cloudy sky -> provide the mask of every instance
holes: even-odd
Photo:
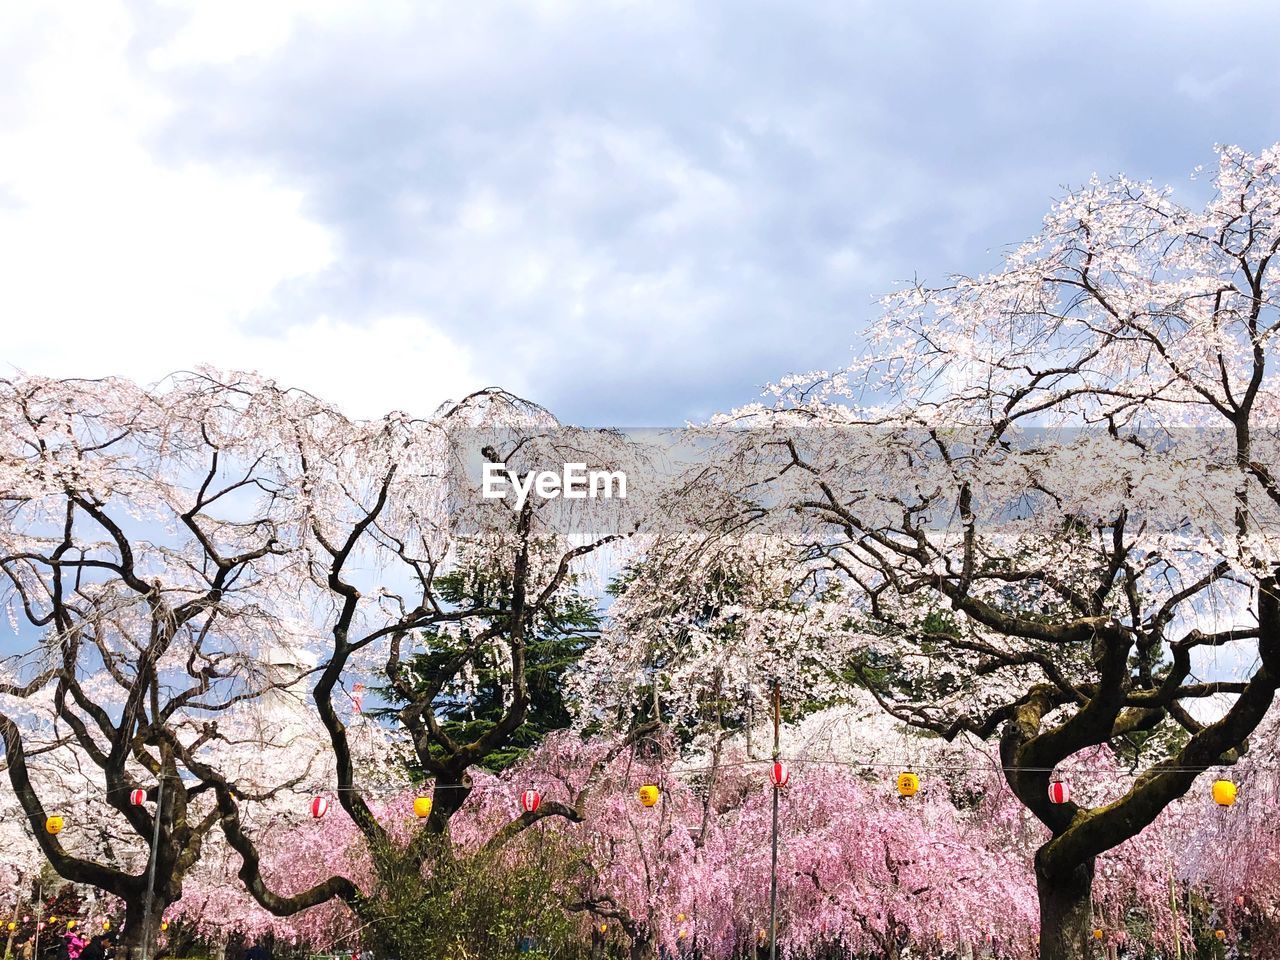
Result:
[[[915,274],[933,278],[992,266],[1002,247],[1033,233],[1050,199],[1093,174],[1119,172],[1183,186],[1219,141],[1259,148],[1280,138],[1280,71],[1274,67],[1280,8],[1268,3],[960,3],[528,2],[508,5],[260,0],[85,2],[0,5],[0,355],[4,368],[54,375],[124,374],[146,382],[201,362],[252,369],[310,389],[363,416],[398,408],[421,414],[471,388],[498,383],[545,403],[567,420],[591,424],[671,424],[753,399],[761,385],[790,371],[836,367],[850,356],[876,296]]]

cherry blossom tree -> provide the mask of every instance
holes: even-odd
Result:
[[[279,481],[290,440],[279,424],[325,415],[318,403],[247,378],[222,381],[201,373],[176,379],[153,393],[123,381],[59,381],[33,377],[0,382],[3,449],[0,453],[0,581],[20,653],[9,659],[0,693],[0,724],[8,779],[42,853],[61,876],[117,896],[125,904],[124,946],[135,951],[167,905],[181,896],[182,882],[220,818],[200,771],[215,769],[225,749],[247,734],[229,715],[236,707],[300,679],[267,675],[261,666],[270,647],[292,647],[307,640],[304,612],[287,586],[302,499]],[[85,834],[103,836],[122,829],[110,859]],[[54,814],[65,817],[66,833],[45,828]],[[111,826],[87,832],[79,818]],[[147,858],[152,848],[155,881],[148,883]],[[271,747],[255,737],[254,749]],[[140,789],[146,802],[130,799]]]
[[[523,742],[532,704],[530,681],[560,649],[542,641],[567,625],[566,610],[582,621],[584,567],[595,553],[627,536],[634,526],[576,528],[576,514],[539,499],[486,499],[461,476],[473,456],[496,468],[515,484],[549,464],[588,461],[612,466],[629,455],[628,445],[613,435],[563,428],[542,408],[490,389],[447,408],[430,422],[394,415],[372,423],[350,423],[329,412],[324,417],[290,418],[274,428],[292,449],[275,482],[302,503],[292,588],[308,599],[314,612],[307,631],[328,634],[318,656],[311,698],[335,768],[329,791],[359,830],[371,858],[375,881],[362,886],[337,872],[304,889],[283,893],[262,873],[262,852],[243,815],[235,784],[212,765],[190,762],[193,773],[215,793],[224,835],[243,861],[238,875],[258,904],[284,917],[340,897],[366,924],[394,937],[386,894],[452,864],[460,853],[449,827],[474,788],[473,770]],[[341,712],[350,700],[343,686],[359,681],[387,690],[395,710],[382,712],[402,735],[414,768],[429,778],[430,814],[407,838],[390,831],[365,797],[369,787],[357,766],[351,731]],[[582,820],[582,802],[547,801],[537,812],[507,821],[484,846],[486,854],[546,817]],[[473,723],[445,723],[440,712],[478,703],[484,686],[484,719]]]
[[[783,793],[780,869],[780,944],[786,957],[820,957],[836,951],[862,956],[997,957],[1021,960],[1036,954],[1037,896],[1032,854],[1051,834],[1014,796],[1000,770],[998,749],[980,742],[961,744],[915,736],[862,706],[853,715],[836,707],[784,729],[793,775]],[[619,948],[637,958],[691,953],[720,960],[751,956],[768,926],[770,798],[766,759],[746,753],[744,730],[723,745],[718,777],[707,777],[706,754],[677,754],[666,736],[617,751],[615,742],[559,733],[498,777],[479,770],[467,801],[451,820],[451,838],[460,858],[482,862],[487,850],[509,863],[545,869],[563,906],[583,919],[576,934],[580,950]],[[1099,947],[1123,945],[1134,958],[1168,956],[1178,943],[1191,950],[1191,918],[1182,905],[1188,894],[1209,895],[1215,923],[1232,935],[1263,943],[1265,852],[1233,861],[1270,806],[1241,769],[1236,774],[1245,798],[1233,811],[1218,807],[1202,792],[1180,799],[1136,837],[1099,857],[1093,895]],[[371,934],[357,914],[335,901],[282,918],[259,906],[235,880],[239,858],[228,848],[211,842],[169,913],[212,939],[269,937],[320,951],[368,942]],[[305,807],[255,805],[263,878],[282,893],[301,891],[339,871],[361,889],[379,890],[375,855],[357,826],[338,805],[317,821]],[[1125,758],[1102,746],[1074,756],[1057,771],[1081,802],[1099,806],[1124,793],[1134,777]],[[403,782],[403,771],[368,803],[397,844],[408,845],[419,828],[411,809],[418,790]],[[580,807],[581,821],[547,817],[495,847],[492,841],[522,817],[520,795],[536,789],[542,802]],[[396,897],[398,910],[413,913],[415,898],[440,897],[431,862],[421,881]],[[895,789],[896,770],[908,763],[921,772],[921,793],[901,799]],[[661,786],[661,801],[651,809],[639,804],[635,791],[645,782]],[[567,874],[556,873],[543,851],[569,853],[577,865]],[[1247,909],[1233,905],[1240,889],[1251,890]]]
[[[261,881],[282,897],[310,889],[339,873],[357,888],[383,900],[386,917],[336,899],[284,916],[265,908],[236,879],[241,860],[231,847],[212,843],[192,873],[182,900],[172,907],[169,916],[185,918],[202,935],[219,941],[270,936],[281,942],[305,944],[316,950],[384,943],[416,944],[420,950],[442,948],[456,933],[457,918],[437,918],[436,929],[427,929],[440,908],[427,901],[448,902],[463,892],[450,887],[473,863],[488,874],[491,888],[500,884],[508,870],[528,880],[531,871],[551,869],[550,881],[566,862],[576,863],[574,882],[556,889],[557,896],[574,900],[582,895],[586,854],[610,811],[630,804],[641,810],[626,782],[664,775],[650,763],[636,767],[632,740],[583,740],[573,735],[555,735],[531,756],[498,776],[477,769],[467,800],[450,819],[450,857],[431,857],[416,876],[396,889],[385,886],[388,873],[380,858],[399,859],[424,829],[413,808],[423,790],[405,782],[405,769],[375,789],[367,778],[364,793],[369,808],[389,837],[390,849],[375,847],[351,817],[337,804],[318,820],[302,810],[256,803],[253,835]],[[655,942],[644,919],[633,924],[639,957]],[[536,812],[524,811],[519,796],[532,788],[541,796]],[[573,810],[572,816],[544,815],[547,807]],[[562,851],[573,851],[574,861],[556,860]],[[515,949],[514,940],[501,949]],[[399,932],[389,938],[387,927]]]
[[[986,445],[1043,416],[1064,425],[1100,424],[1111,441],[1142,452],[1136,476],[1113,450],[1094,464],[1076,461],[1077,495],[1066,512],[1040,499],[1041,517],[1090,530],[1090,563],[1026,561],[978,547],[977,519],[962,469],[954,486],[960,549],[919,553],[920,560],[956,560],[933,589],[977,628],[954,646],[978,656],[980,668],[993,674],[1032,665],[1051,690],[1039,706],[1036,692],[975,714],[927,718],[933,725],[1002,723],[1002,746],[1013,790],[1055,835],[1038,853],[1047,957],[1079,955],[1080,925],[1054,921],[1069,906],[1059,896],[1089,877],[1095,855],[1138,833],[1210,767],[1237,759],[1272,701],[1280,675],[1280,625],[1277,621],[1275,511],[1280,495],[1274,476],[1278,380],[1266,368],[1275,350],[1275,254],[1280,246],[1280,155],[1274,147],[1257,156],[1228,147],[1220,152],[1214,195],[1202,212],[1175,203],[1170,192],[1124,179],[1095,183],[1054,207],[1041,234],[1011,255],[1002,271],[937,290],[913,289],[893,299],[877,336],[896,345],[886,370],[923,417],[981,424]],[[1057,809],[1046,803],[1043,772],[1093,744],[1137,736],[1152,744],[1147,767],[1124,795],[1098,807]],[[1035,602],[1000,609],[973,587],[998,558],[997,583],[1034,585]],[[1199,652],[1244,644],[1244,665],[1231,680],[1201,681],[1195,675],[1212,669]],[[1085,685],[1059,672],[1073,628],[1089,650]],[[1230,704],[1206,722],[1188,709],[1201,699],[1225,693]],[[1056,698],[1070,692],[1059,723],[1044,724]],[[935,404],[925,384],[948,384]],[[1028,607],[1043,623],[1025,622]],[[946,440],[934,445],[945,462]]]
[[[832,681],[831,666],[835,651],[851,640],[845,613],[836,605],[801,600],[810,572],[783,542],[769,538],[723,539],[709,545],[695,536],[685,536],[683,525],[672,535],[648,539],[612,589],[616,596],[604,637],[583,658],[583,669],[574,677],[579,697],[605,710],[624,727],[634,716],[657,716],[675,726],[695,732],[709,724],[732,732],[768,715],[762,708],[774,683],[780,684],[788,711],[818,704],[845,689]]]
[[[697,475],[722,498],[697,537],[681,531],[652,545],[646,563],[682,572],[683,583],[714,577],[726,554],[785,554],[734,613],[749,622],[772,615],[783,596],[797,623],[789,659],[825,665],[827,681],[868,688],[893,717],[943,736],[998,740],[1008,787],[1051,834],[1034,855],[1041,916],[1041,957],[1080,960],[1092,949],[1092,885],[1099,855],[1139,835],[1207,771],[1239,760],[1280,684],[1280,612],[1276,584],[1280,496],[1274,472],[1278,389],[1266,366],[1276,348],[1276,254],[1280,241],[1280,153],[1272,148],[1255,157],[1232,147],[1221,151],[1214,196],[1201,212],[1177,204],[1169,191],[1124,179],[1095,182],[1056,205],[1038,234],[989,275],[957,278],[942,288],[913,287],[888,298],[867,358],[842,372],[793,377],[776,386],[774,403],[753,405],[714,422],[722,459]],[[653,669],[664,633],[696,635],[706,650],[683,648],[680,671],[709,675],[726,662],[771,662],[771,631],[737,631],[727,648],[704,626],[707,609],[656,578],[624,600],[637,610],[666,607],[667,621],[641,630],[627,666]],[[1048,787],[1056,769],[1102,744],[1128,756],[1137,773],[1123,792],[1096,803],[1051,803]]]
[[[566,430],[542,409],[497,390],[484,391],[426,421],[394,413],[375,421],[351,421],[314,398],[253,377],[200,371],[146,390],[122,381],[82,382],[27,378],[3,382],[0,409],[6,427],[0,484],[5,506],[0,562],[14,632],[27,647],[0,681],[0,723],[9,778],[45,856],[64,877],[108,891],[126,903],[125,941],[134,948],[181,891],[215,825],[242,861],[238,876],[258,902],[282,917],[337,898],[368,919],[378,919],[377,901],[341,873],[281,896],[263,880],[253,824],[254,808],[313,781],[314,729],[323,733],[322,781],[373,850],[382,887],[419,874],[431,856],[449,851],[448,825],[471,791],[471,769],[519,742],[529,716],[531,668],[548,625],[584,603],[578,591],[585,560],[628,530],[573,539],[569,516],[536,498],[487,500],[465,484],[469,458],[479,457],[516,483],[548,463],[608,459],[627,450],[611,434]],[[396,701],[394,721],[417,768],[431,778],[434,807],[423,828],[401,843],[370,809],[346,712],[356,682],[388,687]],[[48,755],[68,750],[91,788],[130,829],[116,864],[93,857],[45,827],[57,788]],[[437,722],[437,704],[465,702],[481,669],[496,687],[486,722],[471,730]],[[296,691],[308,691],[314,720],[297,725],[253,723],[246,708]],[[506,824],[499,843],[544,817],[581,818],[579,807],[552,801],[535,816]],[[154,892],[143,867],[155,836]],[[160,811],[129,800],[139,788]],[[287,763],[274,764],[272,747],[287,750]]]

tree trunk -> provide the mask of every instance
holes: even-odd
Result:
[[[644,935],[633,938],[630,948],[629,955],[630,960],[654,960],[655,955],[652,944],[649,938]]]
[[[151,958],[157,953],[155,944],[159,937],[161,918],[166,906],[158,897],[153,904],[150,917],[145,916],[142,900],[127,901],[124,921],[118,943],[117,955],[118,960],[141,960],[144,956],[144,944],[149,929],[152,937]]]
[[[1048,875],[1043,869],[1037,854],[1036,863],[1037,888],[1040,908],[1040,960],[1087,960],[1090,956],[1093,927],[1091,893],[1095,867],[1092,860],[1065,875]]]
[[[429,829],[438,835],[447,832],[451,817],[465,804],[474,785],[472,778],[465,769],[460,773],[449,775],[439,775],[435,778],[432,809],[428,823]]]

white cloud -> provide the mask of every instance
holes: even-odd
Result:
[[[156,8],[167,13],[177,13],[186,17],[180,29],[165,43],[148,54],[147,65],[160,70],[199,64],[225,64],[242,58],[267,56],[287,43],[302,20],[324,20],[356,14],[357,8],[340,0],[272,0],[266,4],[258,0],[221,0],[211,3],[200,0],[159,0]]]
[[[1242,79],[1243,73],[1238,66],[1206,78],[1201,76],[1185,73],[1178,76],[1175,85],[1178,92],[1189,99],[1198,103],[1210,103],[1220,99],[1223,94]]]
[[[148,136],[169,107],[132,74],[126,52],[133,26],[120,8],[107,3],[51,9],[47,19],[0,23],[45,39],[34,59],[10,66],[4,111],[15,120],[0,131],[0,256],[5,278],[0,294],[4,331],[0,359],[13,367],[48,375],[127,375],[146,383],[200,362],[250,369],[309,389],[362,415],[376,415],[393,406],[425,413],[446,397],[475,386],[468,355],[422,317],[390,316],[365,327],[325,317],[294,317],[282,332],[266,333],[248,320],[271,306],[282,285],[318,276],[336,263],[338,242],[329,229],[307,216],[305,196],[261,173],[196,165],[173,168],[159,162],[147,148]]]
[[[372,418],[392,410],[403,410],[418,415],[428,415],[447,398],[456,399],[486,384],[474,371],[471,355],[422,317],[400,316],[377,319],[369,324],[358,325],[326,317],[289,327],[282,335],[265,336],[240,333],[226,338],[186,360],[187,368],[201,359],[223,368],[245,368],[265,373],[281,382],[302,388],[338,406],[348,416]]]

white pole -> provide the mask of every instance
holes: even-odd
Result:
[[[772,801],[771,875],[770,884],[770,943],[769,956],[770,960],[776,960],[777,950],[777,869],[778,849],[779,785],[774,782]],[[777,763],[780,756],[780,685],[775,679],[772,690],[774,731],[773,744],[773,762]]]
[[[151,914],[154,902],[155,877],[158,855],[158,850],[164,795],[164,776],[162,773],[158,779],[157,802],[149,860],[146,892],[144,900],[143,933],[143,960],[151,960],[153,931],[151,920]]]
[[[43,910],[42,887],[38,882],[37,885],[36,922],[35,926],[33,956],[39,957],[39,952],[40,930],[42,919]]]

